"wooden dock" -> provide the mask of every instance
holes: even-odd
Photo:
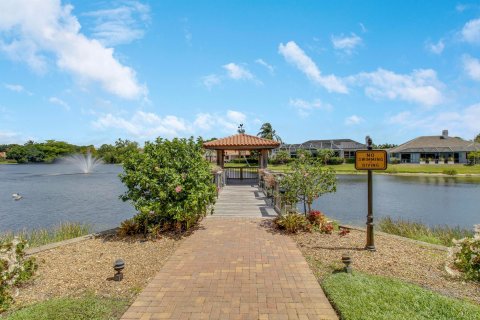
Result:
[[[222,189],[216,203],[213,215],[209,215],[209,217],[237,217],[260,218],[272,218],[277,216],[277,213],[271,205],[271,200],[267,199],[263,192],[259,190],[258,186],[254,183],[249,184],[241,183],[236,184],[228,184]]]

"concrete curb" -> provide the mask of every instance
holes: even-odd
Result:
[[[37,247],[29,248],[25,250],[26,256],[37,254],[37,253],[53,249],[62,246],[75,243],[81,242],[86,240],[93,239],[100,236],[106,235],[113,234],[117,232],[118,228],[114,228],[90,234],[83,236],[62,241],[51,243]]]
[[[445,246],[441,245],[433,244],[417,240],[404,237],[392,234],[379,231],[375,230],[374,233],[379,235],[391,237],[396,239],[410,242],[423,246],[442,251],[448,251],[449,248]],[[362,228],[362,227],[341,224],[338,226],[359,231],[366,232],[366,228]]]

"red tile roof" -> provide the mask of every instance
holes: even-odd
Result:
[[[255,136],[244,134],[237,134],[228,137],[211,141],[204,143],[204,148],[209,149],[230,149],[228,150],[237,149],[270,149],[277,148],[280,144],[279,142],[272,140],[262,138]]]

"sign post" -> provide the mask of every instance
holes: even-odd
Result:
[[[372,139],[367,135],[366,140],[367,150],[358,150],[355,154],[355,170],[367,170],[368,176],[368,201],[367,224],[367,241],[365,249],[371,251],[375,251],[374,238],[373,208],[373,191],[372,170],[387,170],[387,154],[385,150],[373,150],[372,145]]]

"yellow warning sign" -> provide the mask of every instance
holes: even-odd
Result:
[[[355,170],[387,170],[387,152],[384,150],[358,150],[355,154]]]

